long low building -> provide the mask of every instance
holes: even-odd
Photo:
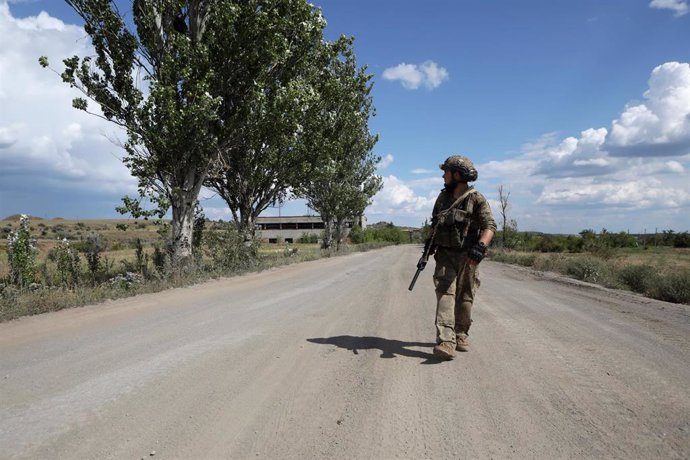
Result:
[[[320,243],[322,238],[325,225],[320,216],[282,216],[278,217],[258,217],[256,221],[256,226],[257,234],[261,240],[271,243],[285,242],[290,243],[294,243],[299,242],[301,238],[306,237],[316,238]],[[345,221],[346,235],[355,224],[360,224],[362,228],[366,228],[366,217],[362,216],[354,220]]]

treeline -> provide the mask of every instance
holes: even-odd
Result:
[[[665,230],[660,234],[637,235],[624,232],[613,233],[603,229],[599,234],[591,229],[584,229],[577,235],[552,235],[533,232],[522,232],[506,230],[505,239],[502,231],[497,232],[494,242],[494,246],[517,250],[549,253],[550,252],[570,252],[574,253],[587,252],[595,252],[607,249],[659,246],[682,248],[690,247],[690,235],[687,231],[679,233],[669,230]]]
[[[352,228],[348,236],[351,242],[355,244],[383,242],[387,243],[401,244],[410,242],[410,238],[408,233],[397,227],[392,222],[390,223],[367,227],[366,229],[362,229],[359,225]]]
[[[94,56],[64,58],[64,70],[57,71],[63,82],[81,91],[84,96],[73,99],[73,107],[102,117],[127,130],[124,163],[139,182],[139,197],[125,197],[119,211],[137,218],[161,218],[170,212],[172,216],[168,247],[174,266],[187,270],[194,260],[194,215],[199,212],[198,194],[204,185],[215,191],[229,206],[237,230],[250,245],[255,236],[255,218],[268,207],[292,197],[302,197],[326,222],[324,246],[328,248],[346,220],[361,214],[383,183],[374,171],[379,160],[372,152],[378,138],[369,131],[369,118],[374,114],[371,75],[357,64],[351,36],[329,41],[324,38],[325,21],[319,9],[303,0],[217,0],[211,3],[194,0],[131,3],[131,11],[121,13],[114,3],[97,0],[66,0],[83,21],[96,52]],[[50,68],[47,56],[38,58],[41,66]],[[91,110],[89,101],[95,102],[99,109]]]

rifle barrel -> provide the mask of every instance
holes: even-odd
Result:
[[[414,276],[408,289],[410,291],[412,291],[417,280],[422,270],[418,268]]]

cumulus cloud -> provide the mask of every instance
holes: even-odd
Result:
[[[682,16],[688,13],[690,10],[686,0],[652,0],[649,6],[652,8],[663,9],[668,9],[674,11],[676,17]]]
[[[690,63],[668,62],[654,68],[649,81],[649,89],[644,93],[645,103],[627,106],[618,119],[613,121],[611,130],[606,141],[606,147],[611,155],[620,156],[675,156],[690,153]]]
[[[381,170],[385,169],[393,163],[394,159],[393,155],[389,154],[388,154],[381,158],[381,159],[377,165],[377,169]]]
[[[411,171],[412,174],[430,174],[434,172],[434,171],[427,169],[420,168],[416,168]]]
[[[413,90],[418,89],[421,85],[430,90],[434,89],[441,85],[449,76],[448,71],[433,61],[426,61],[420,65],[403,63],[393,67],[385,69],[383,73],[383,78],[387,80],[394,81],[399,80],[404,88]]]
[[[125,139],[125,134],[113,125],[71,107],[71,99],[78,95],[53,73],[38,65],[38,56],[47,55],[55,65],[67,56],[94,54],[82,28],[68,24],[43,12],[36,16],[19,19],[13,16],[8,3],[0,2],[0,30],[4,42],[13,45],[0,47],[0,173],[0,193],[14,199],[0,200],[0,216],[22,211],[38,215],[88,216],[92,209],[78,209],[79,203],[74,194],[85,196],[110,196],[110,205],[101,208],[100,214],[110,214],[123,194],[136,192],[136,182],[119,158],[123,150],[108,139]],[[35,198],[35,191],[40,191],[41,200]]]
[[[375,215],[415,216],[420,216],[430,215],[436,196],[437,192],[431,196],[420,196],[404,181],[393,175],[383,176],[383,188],[374,196],[372,205],[367,210],[367,214]]]
[[[590,176],[607,174],[615,169],[616,163],[615,159],[609,157],[602,149],[607,133],[606,127],[597,129],[589,129],[582,132],[579,138],[573,137],[568,137],[552,148],[543,150],[542,158],[538,163],[532,174],[542,174],[549,177],[567,177]]]

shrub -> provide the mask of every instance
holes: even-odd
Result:
[[[303,232],[299,239],[299,242],[305,244],[314,244],[318,243],[318,235],[311,233]]]
[[[619,272],[619,276],[624,285],[633,291],[639,293],[646,293],[655,280],[656,274],[656,269],[647,265],[624,265]]]
[[[35,262],[37,251],[35,240],[31,237],[29,228],[30,228],[28,215],[21,214],[19,226],[17,232],[9,232],[8,239],[7,253],[10,269],[10,281],[14,284],[21,287],[27,286],[35,281],[35,274],[36,269]]]
[[[608,268],[603,261],[592,257],[578,257],[567,262],[566,269],[566,273],[575,278],[583,281],[595,283],[601,281],[607,274]]]
[[[80,258],[77,251],[71,247],[68,240],[64,239],[52,250],[51,256],[56,264],[58,280],[59,284],[68,287],[73,287],[78,285],[81,277]]]
[[[213,268],[228,269],[246,269],[256,265],[258,260],[258,241],[253,241],[245,242],[244,237],[237,229],[235,225],[230,223],[224,223],[219,230],[207,233],[205,240],[205,245],[204,249],[207,255],[212,261]]]
[[[654,298],[670,302],[683,303],[687,304],[690,303],[690,271],[686,270],[681,272],[677,272],[661,273],[656,276],[652,284],[649,288],[649,294]]]
[[[544,271],[565,272],[565,268],[567,264],[567,258],[563,254],[557,253],[556,254],[540,255],[535,261],[534,268],[538,270]]]
[[[101,270],[101,254],[106,248],[106,244],[102,236],[97,233],[90,233],[87,237],[84,243],[83,249],[85,253],[89,270],[91,274],[92,280],[96,280],[98,274]]]

